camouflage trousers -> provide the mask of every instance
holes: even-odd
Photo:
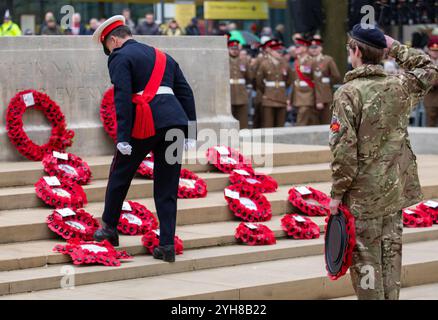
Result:
[[[356,228],[356,246],[353,251],[353,261],[350,269],[350,273],[354,289],[359,300],[399,300],[401,271],[402,239],[402,232],[403,228],[401,211],[396,213],[375,218],[368,219],[359,217],[355,220]]]

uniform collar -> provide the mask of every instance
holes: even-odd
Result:
[[[373,76],[379,76],[384,77],[387,75],[384,71],[383,67],[380,65],[373,65],[365,64],[351,71],[350,71],[345,75],[344,82],[348,82],[358,78]]]

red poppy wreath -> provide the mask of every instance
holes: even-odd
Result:
[[[433,223],[432,217],[426,212],[419,209],[407,208],[402,211],[403,213],[403,225],[409,228],[418,228],[431,227]]]
[[[178,190],[178,198],[204,198],[207,194],[207,185],[205,181],[194,173],[186,169],[182,169],[180,175],[179,185]]]
[[[144,177],[148,178],[153,179],[154,161],[154,157],[152,153],[151,153],[146,156],[146,157],[142,162],[139,167],[137,171],[137,173]]]
[[[211,147],[207,150],[206,155],[208,162],[214,166],[222,172],[227,173],[231,173],[232,170],[238,168],[252,168],[250,160],[249,160],[236,150],[229,147],[223,146],[214,146],[216,147]]]
[[[256,224],[241,222],[237,228],[235,234],[235,238],[239,241],[246,244],[253,246],[254,245],[272,245],[276,243],[275,233],[266,226],[262,224]]]
[[[278,183],[271,177],[265,174],[261,173],[256,173],[253,169],[249,168],[238,168],[231,171],[229,178],[231,184],[241,184],[253,187],[256,191],[263,193],[267,193],[274,192],[278,189]]]
[[[68,147],[72,145],[72,139],[75,132],[66,129],[66,124],[65,117],[57,103],[52,100],[47,94],[33,90],[24,90],[16,94],[11,100],[7,108],[6,115],[6,129],[11,142],[21,154],[30,160],[37,161],[41,161],[46,153],[50,153],[54,150],[63,151]],[[24,130],[23,125],[23,116],[28,107],[33,107],[38,110],[42,111],[51,124],[52,128],[50,137],[48,142],[42,145],[35,144],[28,136]]]
[[[430,216],[433,222],[433,223],[438,224],[438,202],[430,200],[417,205],[417,209],[421,210],[426,213]]]
[[[98,221],[89,213],[82,209],[78,209],[74,210],[69,208],[61,208],[63,209],[58,209],[48,216],[46,221],[50,230],[51,230],[66,240],[77,238],[83,240],[93,240],[93,234],[99,227]]]
[[[159,229],[155,229],[157,230],[152,230],[146,233],[141,239],[144,247],[146,248],[148,253],[152,254],[155,248],[159,246],[159,233],[160,235]],[[178,256],[179,255],[183,253],[183,241],[177,236],[175,236],[174,239],[175,252]]]
[[[68,255],[70,255],[75,265],[88,264],[102,264],[108,266],[120,266],[120,260],[129,259],[133,258],[125,251],[116,251],[112,245],[106,240],[100,242],[88,241],[84,241],[77,239],[70,239],[66,245],[56,245],[53,249],[53,251]]]
[[[100,113],[100,118],[102,122],[105,131],[115,142],[117,138],[117,124],[116,111],[114,101],[114,87],[110,87],[104,94],[101,102]]]
[[[122,234],[131,235],[142,235],[148,232],[157,228],[158,224],[156,217],[146,207],[139,203],[132,201],[127,201],[123,203],[122,210],[117,228]]]
[[[91,177],[91,171],[87,163],[77,156],[73,154],[69,153],[60,153],[54,150],[52,154],[49,153],[45,155],[42,162],[44,167],[45,172],[52,176],[56,176],[60,179],[63,180],[67,179],[80,184],[87,184]]]
[[[87,198],[85,193],[82,187],[78,184],[68,180],[58,180],[56,176],[47,177],[47,176],[39,179],[35,185],[36,195],[48,205],[57,208],[64,208],[68,207],[75,208],[80,208],[87,204]]]
[[[286,214],[281,220],[282,229],[286,232],[288,236],[297,239],[315,239],[320,237],[320,229],[318,225],[309,218],[296,214]]]
[[[236,217],[240,218],[244,221],[249,222],[258,222],[270,220],[272,216],[271,205],[264,195],[258,192],[252,186],[238,185],[231,185],[224,189],[224,196],[230,209]]]
[[[289,190],[289,197],[288,199],[291,204],[305,214],[312,216],[326,216],[329,212],[329,207],[330,199],[327,195],[322,192],[310,187],[294,187]]]

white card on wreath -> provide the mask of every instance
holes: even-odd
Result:
[[[45,176],[43,177],[46,182],[49,186],[61,186],[61,184],[57,177],[55,176]]]
[[[257,226],[251,223],[245,223],[245,224],[249,229],[254,230],[258,228]]]
[[[161,230],[157,229],[152,231],[159,237],[160,235],[160,231]]]
[[[61,209],[56,209],[56,213],[57,212],[63,217],[73,216],[77,214],[71,209],[69,208],[63,208]]]
[[[303,223],[307,221],[302,217],[298,215],[295,215],[293,216],[296,221],[298,222],[302,222]]]
[[[57,151],[53,151],[53,156],[56,158],[63,160],[68,160],[68,154],[66,153],[61,153]]]
[[[240,196],[239,192],[234,191],[227,188],[224,189],[225,192],[225,196],[229,198],[236,199],[238,200],[240,197]]]
[[[246,176],[250,176],[250,175],[246,170],[238,169],[234,169],[233,171],[241,175]]]
[[[438,202],[431,200],[428,201],[423,204],[431,208],[436,209],[438,208]]]
[[[218,146],[214,147],[220,155],[229,155],[230,153],[228,149],[226,147],[222,146]]]
[[[23,95],[22,94],[23,102],[24,102],[26,107],[30,107],[34,105],[35,105],[34,97],[32,92],[30,92]]]
[[[129,203],[129,202],[124,201],[122,207],[122,211],[132,211],[132,208],[130,204]]]
[[[312,193],[308,188],[304,186],[299,186],[301,187],[296,187],[296,190],[302,195],[308,195],[312,194]]]
[[[415,214],[415,212],[409,209],[405,209],[404,211],[405,213],[410,215]]]

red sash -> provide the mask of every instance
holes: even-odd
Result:
[[[156,61],[150,78],[144,90],[142,95],[134,94],[132,100],[135,105],[136,103],[136,114],[133,128],[131,136],[137,139],[145,139],[155,135],[155,127],[151,109],[149,104],[155,96],[163,78],[166,66],[166,55],[162,52],[155,48],[156,56]]]
[[[305,82],[313,89],[315,86],[315,84],[301,72],[299,63],[295,63],[295,69],[297,74],[299,78],[299,79]]]

